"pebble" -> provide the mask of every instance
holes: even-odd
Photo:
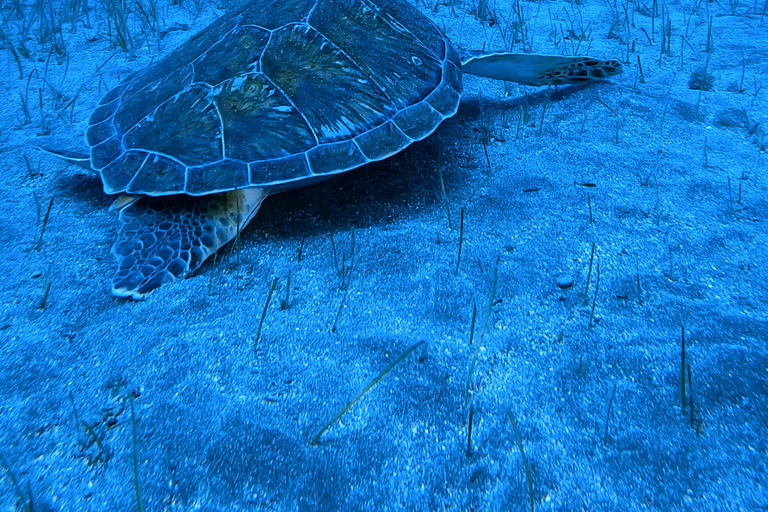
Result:
[[[557,276],[556,281],[557,286],[562,289],[566,289],[570,288],[573,284],[573,276],[569,273],[564,273]]]
[[[37,270],[31,274],[32,279],[33,278],[38,278],[42,276],[43,275],[41,271]]]

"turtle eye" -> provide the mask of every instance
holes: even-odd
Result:
[[[411,61],[412,59],[413,64],[415,64],[416,66],[420,66],[424,63],[423,62],[418,56],[412,56]]]

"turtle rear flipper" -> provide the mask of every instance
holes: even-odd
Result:
[[[113,255],[117,258],[118,268],[112,283],[112,293],[117,296],[139,299],[160,286],[185,276],[197,269],[212,254],[236,236],[255,215],[266,195],[263,189],[252,188],[206,196],[195,197],[185,196],[144,197],[122,209],[119,215],[121,225],[117,240],[112,249]]]
[[[518,54],[502,52],[472,56],[462,61],[462,72],[493,79],[504,80],[532,86],[575,84],[581,84],[604,80],[621,73],[623,69],[621,63],[616,60],[603,60],[587,57],[572,57],[548,55],[524,54]]]
[[[90,162],[90,158],[88,154],[84,154],[69,150],[37,145],[35,148],[43,152],[54,156],[71,164],[73,164],[90,171],[93,171]]]

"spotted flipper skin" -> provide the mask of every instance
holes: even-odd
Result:
[[[577,57],[570,60],[560,67],[555,67],[551,69],[546,69],[540,72],[538,76],[542,84],[551,85],[576,84],[586,83],[605,80],[623,72],[622,64],[617,60],[601,60],[588,57]]]
[[[119,267],[112,281],[112,294],[121,297],[144,298],[148,293],[162,285],[184,277],[198,268],[212,254],[236,236],[255,215],[265,195],[263,189],[245,189],[231,192],[201,197],[145,197],[124,207],[119,214],[121,224],[117,240],[112,250]]]
[[[616,60],[602,60],[589,57],[571,57],[551,55],[522,54],[504,53],[497,53],[476,55],[466,59],[462,63],[462,71],[465,73],[495,79],[504,80],[532,86],[579,84],[602,81],[623,72],[622,64]]]

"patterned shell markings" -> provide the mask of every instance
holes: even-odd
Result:
[[[340,172],[390,155],[431,133],[443,119],[455,113],[462,88],[457,54],[429,20],[400,0],[257,0],[234,12],[228,13],[163,60],[119,85],[105,96],[93,114],[87,136],[93,167],[101,172],[106,193],[126,192],[159,195],[183,193],[201,195],[250,186],[267,186],[298,181],[315,175]]]

